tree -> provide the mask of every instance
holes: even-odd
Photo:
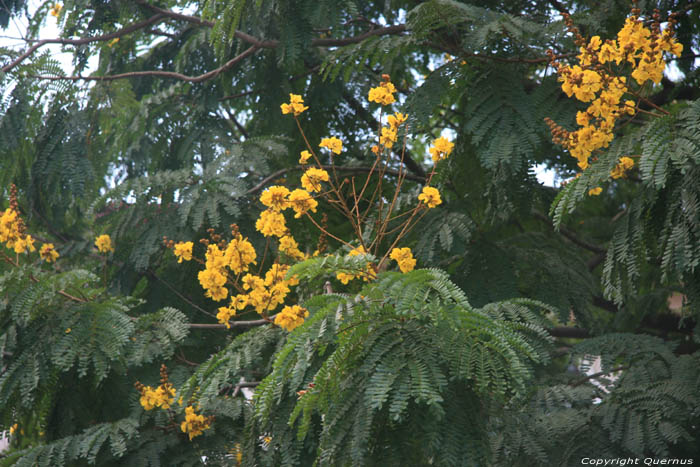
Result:
[[[700,268],[700,110],[695,62],[700,21],[696,4],[685,0],[628,4],[579,1],[482,2],[478,5],[448,0],[375,2],[179,0],[45,3],[32,15],[21,0],[2,5],[0,26],[23,14],[30,21],[25,46],[1,48],[0,185],[3,196],[0,280],[0,427],[12,431],[12,448],[0,455],[1,465],[573,465],[585,458],[642,457],[697,458]],[[43,49],[54,42],[74,55],[70,74]],[[537,182],[534,167],[548,167],[564,182],[553,188]],[[58,21],[60,38],[41,37],[44,21]],[[602,356],[600,372],[578,373],[596,356]]]

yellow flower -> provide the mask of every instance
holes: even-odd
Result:
[[[441,160],[447,158],[451,153],[454,147],[454,143],[452,143],[444,137],[440,137],[433,141],[433,146],[429,150],[432,156],[433,162],[436,163]]]
[[[220,268],[212,269],[209,260],[206,268],[198,273],[198,279],[203,288],[206,290],[205,296],[212,298],[212,300],[217,301],[225,299],[228,295],[228,291],[224,286],[227,280],[224,269]]]
[[[298,305],[294,305],[292,306],[285,306],[280,313],[278,313],[275,317],[274,323],[277,325],[290,332],[304,322],[304,320],[309,314],[308,310]]]
[[[302,185],[307,191],[312,192],[317,192],[321,191],[321,181],[328,182],[329,180],[329,175],[325,170],[316,168],[309,168],[302,177],[301,180]]]
[[[95,241],[95,245],[100,253],[104,253],[111,252],[115,251],[112,245],[111,237],[107,234],[104,234],[97,237]]]
[[[180,263],[184,260],[185,261],[191,261],[192,257],[193,242],[180,242],[174,245],[174,253],[177,258],[178,256],[178,263]]]
[[[418,197],[419,201],[425,203],[429,208],[433,208],[442,203],[439,192],[436,188],[427,186],[423,188],[422,193]]]
[[[111,48],[116,44],[119,42],[120,38],[118,37],[117,37],[108,42],[107,46]]]
[[[236,315],[236,309],[227,307],[219,307],[218,312],[216,316],[219,322],[226,325],[227,329],[231,329],[230,328],[229,320]]]
[[[39,253],[40,257],[49,263],[54,262],[59,256],[58,252],[54,250],[56,249],[52,243],[46,243],[41,246]]]
[[[263,192],[260,197],[261,203],[275,211],[279,211],[287,209],[290,205],[288,198],[290,192],[286,187],[274,185],[270,187]]]
[[[9,430],[10,434],[14,434],[17,430],[18,428],[18,424],[16,423],[12,425]]]
[[[206,289],[222,286],[226,283],[226,276],[217,270],[207,269],[198,272],[198,279],[201,285]]]
[[[589,196],[598,196],[602,192],[602,188],[600,187],[596,187],[589,190],[588,193]]]
[[[65,332],[67,334],[71,333],[72,331],[72,330],[70,327],[66,329]]]
[[[49,13],[51,16],[58,17],[62,9],[62,5],[60,4],[54,4]]]
[[[280,237],[286,234],[287,229],[284,216],[280,213],[271,209],[266,210],[261,212],[260,216],[256,222],[255,227],[257,230],[265,236],[275,236]]]
[[[246,274],[242,279],[242,285],[244,290],[255,290],[264,287],[264,283],[263,279],[257,276],[250,274]]]
[[[397,140],[397,130],[391,127],[382,127],[381,129],[380,144],[387,148],[391,148]]]
[[[232,297],[230,306],[238,310],[242,310],[248,305],[249,299],[247,295],[243,294],[239,294],[233,297]]]
[[[378,103],[382,105],[389,105],[395,102],[395,99],[393,95],[396,91],[395,87],[388,79],[380,84],[380,86],[370,89],[368,97],[368,101]]]
[[[331,150],[334,154],[340,154],[342,150],[342,142],[339,138],[335,137],[328,138],[323,138],[320,142],[319,147],[327,148]]]
[[[140,402],[144,409],[148,411],[156,407],[159,407],[163,409],[169,409],[175,400],[176,391],[172,384],[167,382],[162,384],[155,389],[149,386],[141,386],[141,395]]]
[[[32,252],[36,250],[34,246],[34,240],[30,235],[26,235],[26,236],[18,238],[13,245],[15,253],[20,254],[28,251]]]
[[[309,151],[305,150],[301,152],[301,156],[299,160],[300,165],[301,164],[305,164],[312,156],[312,155]]]
[[[213,417],[205,417],[202,415],[196,413],[194,407],[188,406],[186,409],[185,421],[181,422],[181,431],[188,434],[190,441],[195,437],[201,435],[204,430],[209,429],[213,421]]]
[[[389,125],[393,130],[397,130],[400,125],[404,123],[407,119],[407,115],[398,112],[393,115],[388,115],[387,120]]]
[[[404,273],[412,271],[414,269],[416,262],[412,255],[411,248],[394,248],[390,254],[390,258],[394,260],[398,263],[400,270]]]
[[[250,264],[256,264],[256,251],[250,242],[239,234],[236,238],[232,239],[229,243],[224,253],[224,260],[226,264],[234,273],[238,274],[248,270]]]
[[[290,94],[290,104],[281,104],[281,109],[283,114],[293,113],[296,117],[309,108],[303,105],[303,99],[300,95]]]
[[[627,171],[631,169],[634,165],[634,160],[631,158],[626,156],[621,158],[616,166],[611,170],[610,174],[611,178],[616,179],[621,178],[625,176]]]
[[[347,284],[352,280],[356,278],[356,276],[354,275],[342,272],[338,272],[336,276],[339,281],[344,284]]]
[[[280,238],[280,242],[279,249],[288,256],[295,259],[300,260],[304,259],[305,255],[298,249],[298,245],[294,238],[290,235],[287,235]]]

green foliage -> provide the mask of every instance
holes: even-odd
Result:
[[[472,308],[461,291],[440,270],[418,270],[407,274],[382,273],[376,282],[366,285],[357,296],[327,295],[314,297],[305,303],[312,314],[302,327],[292,333],[277,356],[271,373],[256,391],[256,412],[262,432],[288,419],[288,429],[277,429],[267,452],[257,451],[263,463],[290,464],[317,462],[343,465],[377,462],[390,452],[394,462],[434,458],[438,464],[445,465],[474,450],[483,451],[485,440],[471,417],[462,418],[449,410],[456,407],[473,412],[485,409],[479,399],[499,395],[506,398],[521,394],[532,377],[532,363],[547,361],[547,336],[536,313],[528,308],[542,306],[536,302],[518,301],[496,303],[479,310]],[[427,440],[399,453],[386,444],[391,437]],[[303,277],[318,270],[317,259],[296,265],[294,272]],[[461,434],[455,436],[440,436],[441,426],[447,421],[462,422],[449,428]],[[317,447],[309,451],[315,441],[309,434],[320,431]],[[484,459],[468,454],[468,458],[480,461]],[[299,397],[296,391],[309,391]]]
[[[119,459],[127,452],[129,442],[137,435],[138,422],[129,418],[125,418],[116,422],[96,425],[85,430],[81,434],[64,438],[58,441],[34,448],[14,453],[6,462],[0,461],[0,465],[31,466],[82,465],[99,465],[100,459],[110,458],[103,452],[108,450],[113,458]]]
[[[643,13],[659,8],[664,27],[673,7],[685,52],[673,62],[684,73],[640,89],[628,78],[639,113],[619,119],[613,140],[576,179],[576,160],[553,143],[546,116],[571,131],[580,105],[565,95],[545,52],[550,48],[561,63],[573,64],[579,51],[560,17],[567,9],[584,36],[616,37],[630,5],[569,0],[463,2],[454,0],[368,2],[319,0],[165,0],[158,2],[66,0],[58,19],[48,14],[53,2],[43,2],[35,12],[22,1],[6,0],[0,8],[0,29],[28,23],[24,41],[0,43],[0,212],[9,206],[10,184],[17,186],[17,209],[38,249],[51,242],[61,256],[55,264],[0,246],[0,432],[16,427],[0,465],[202,465],[250,465],[579,465],[582,458],[698,458],[700,359],[700,84],[693,56],[700,32],[700,19],[690,0],[639,3]],[[405,176],[385,238],[370,255],[348,255],[356,228],[320,194],[313,220],[330,231],[322,240],[310,219],[287,216],[287,226],[308,259],[292,265],[287,277],[300,280],[283,305],[304,305],[310,316],[290,333],[245,307],[224,326],[215,317],[231,296],[248,292],[228,285],[229,298],[218,302],[206,297],[198,278],[207,245],[237,229],[257,250],[256,262],[247,272],[261,276],[278,258],[278,241],[255,231],[262,191],[272,185],[300,188],[299,152],[331,135],[343,139],[343,152],[331,157],[319,150],[323,165],[336,164],[338,196],[352,207],[354,186],[386,190],[357,207],[367,210],[361,242],[371,245],[401,171]],[[439,190],[443,204],[413,216],[415,225],[394,247],[411,248],[420,269],[401,274],[393,260],[381,260],[415,205],[419,190],[428,183]],[[389,112],[407,113],[384,177],[365,178],[377,158],[370,150]],[[177,395],[170,408],[144,411],[135,382],[157,388],[162,364]],[[387,73],[398,89],[394,106],[382,107],[367,102],[367,92],[384,78]],[[56,24],[74,63],[69,68],[42,44],[47,24]],[[181,428],[188,405],[215,421],[192,440]],[[427,149],[439,135],[456,144],[450,157],[433,165]],[[300,94],[309,109],[295,119],[279,112],[290,93]],[[193,260],[179,262],[162,240],[194,242]],[[610,172],[624,155],[636,163],[623,179],[611,179]],[[110,234],[116,251],[97,254],[93,243],[97,235]],[[543,186],[538,180],[544,167],[555,172],[555,186]],[[361,276],[343,285],[339,272]],[[239,61],[232,60],[253,45],[257,50]],[[39,48],[11,67],[34,44]],[[378,277],[362,280],[369,267]],[[120,41],[100,37],[116,33]]]

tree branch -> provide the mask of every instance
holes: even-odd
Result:
[[[268,183],[292,170],[304,170],[299,166],[298,166],[281,169],[264,178],[262,181],[247,191],[246,194],[252,194],[257,192],[264,188]],[[320,168],[327,169],[335,168],[336,171],[349,172],[368,173],[372,171],[371,167],[332,166],[329,165],[321,165]],[[425,178],[415,175],[401,173],[402,177],[411,180],[422,183],[425,182]],[[383,172],[390,175],[399,176],[399,171],[388,169]]]
[[[190,76],[175,72],[156,70],[128,72],[114,75],[100,76],[51,76],[35,75],[30,77],[38,79],[52,81],[62,80],[75,81],[83,80],[86,81],[110,81],[129,78],[149,76],[156,76],[181,80],[194,83],[198,83],[212,78],[229,69],[244,59],[256,52],[259,48],[255,46],[251,47],[230,60],[220,67],[198,76]]]
[[[594,253],[601,254],[605,254],[606,250],[599,246],[590,243],[586,241],[579,238],[574,232],[563,226],[559,226],[559,232],[565,237],[575,244]],[[549,217],[538,211],[533,211],[534,217],[546,223],[551,227],[552,227]]]
[[[147,271],[148,274],[164,285],[179,298],[197,310],[205,314],[210,316],[215,317],[215,315],[203,309],[182,294],[174,287],[170,284],[158,276],[150,267]]]
[[[585,338],[590,337],[589,331],[583,328],[558,326],[548,329],[549,334],[554,337],[565,338]]]
[[[250,388],[258,386],[260,383],[260,381],[254,381],[252,382],[242,382],[235,385],[234,391],[231,397],[233,398],[237,396],[240,391],[241,388]]]
[[[583,378],[576,382],[570,383],[570,386],[575,387],[580,385],[592,379],[594,379],[607,374],[613,373],[624,370],[629,368],[629,366],[619,366],[607,371],[601,371],[587,376]]]
[[[85,38],[73,39],[46,39],[40,40],[33,45],[13,61],[1,68],[1,72],[8,72],[17,66],[37,50],[45,45],[50,44],[75,45],[82,45],[94,42],[105,41],[121,37],[130,33],[157,23],[165,19],[166,15],[157,14],[145,20],[128,26],[116,32],[98,36]]]
[[[347,38],[318,38],[311,41],[312,46],[326,47],[343,46],[358,43],[372,36],[400,34],[406,31],[406,24],[396,25],[376,28],[359,35]],[[213,27],[215,23],[195,16],[187,15],[159,8],[150,4],[146,4],[144,0],[139,0],[138,3],[162,15],[204,26]],[[277,48],[280,44],[280,40],[261,40],[241,31],[234,31],[234,37],[260,48]]]
[[[229,327],[233,328],[235,327],[239,327],[243,328],[248,327],[254,327],[263,325],[270,324],[274,317],[274,316],[269,319],[265,319],[245,321],[229,321]],[[226,325],[218,323],[212,324],[206,323],[202,324],[198,323],[192,323],[187,326],[193,329],[228,329]]]
[[[371,128],[376,134],[378,131],[380,122],[377,122],[368,110],[364,107],[349,92],[345,91],[343,93],[343,97],[346,101],[359,117],[363,119]],[[407,168],[416,175],[424,179],[428,176],[418,162],[416,162],[411,155],[408,150],[404,149],[404,155],[403,162],[406,167]]]

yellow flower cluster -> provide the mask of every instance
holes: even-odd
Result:
[[[217,319],[228,327],[230,318],[236,314],[237,310],[242,310],[247,306],[251,306],[260,314],[265,315],[274,310],[282,303],[290,292],[290,287],[298,285],[298,278],[284,279],[290,266],[276,263],[267,271],[264,278],[251,274],[246,274],[242,279],[242,287],[247,293],[233,296],[229,306],[219,308]]]
[[[57,261],[55,260],[59,257],[59,253],[55,249],[54,245],[51,243],[44,243],[40,249],[39,253],[41,258],[44,259],[47,263],[51,263]]]
[[[381,77],[385,80],[377,87],[371,88],[369,92],[368,99],[371,102],[375,102],[385,106],[394,103],[396,100],[393,94],[396,92],[396,88],[390,81],[390,77],[386,74]]]
[[[305,150],[301,152],[299,162],[301,164],[306,164],[306,163],[312,156],[312,154],[307,150]]]
[[[580,53],[577,57],[579,65],[565,66],[554,61],[564,93],[582,102],[591,102],[584,112],[578,112],[576,120],[580,128],[574,132],[566,132],[548,119],[556,143],[561,144],[578,160],[579,167],[585,170],[589,165],[589,158],[594,151],[608,146],[612,140],[616,120],[623,115],[635,115],[637,105],[631,100],[623,100],[623,96],[629,91],[626,77],[616,75],[612,65],[630,64],[632,69],[631,75],[640,86],[649,81],[659,84],[665,68],[664,51],[679,55],[684,47],[675,40],[671,21],[669,27],[661,33],[656,15],[650,30],[634,13],[626,21],[616,38],[603,42],[599,36],[592,37],[587,43],[579,35]],[[570,30],[577,33],[569,17],[565,17]]]
[[[382,127],[379,142],[381,146],[388,149],[392,148],[394,143],[396,143],[398,138],[397,134],[399,126],[406,122],[407,116],[404,114],[398,112],[387,117],[388,127]],[[371,149],[375,154],[379,154],[381,150],[380,146],[375,146]]]
[[[368,262],[366,265],[365,269],[357,274],[354,274],[342,272],[337,273],[336,276],[339,281],[344,284],[348,284],[352,280],[357,278],[361,278],[366,282],[377,277],[370,263]],[[347,254],[350,256],[356,256],[364,254],[367,254],[367,252],[363,246],[358,247],[353,249]]]
[[[293,113],[296,117],[309,108],[303,105],[304,104],[303,99],[300,95],[292,94],[290,92],[290,103],[285,103],[281,104],[281,109],[283,114]]]
[[[54,17],[58,17],[62,9],[62,5],[57,3],[56,4],[55,3],[51,9],[50,8],[49,14]]]
[[[602,191],[602,187],[596,187],[589,190],[588,193],[589,196],[599,196]]]
[[[618,164],[614,167],[610,173],[610,176],[614,179],[618,179],[624,177],[627,171],[631,169],[634,165],[634,161],[631,157],[624,157],[620,158]]]
[[[329,182],[329,176],[327,172],[323,169],[317,168],[310,168],[302,175],[301,180],[302,185],[308,192],[321,192],[321,182]]]
[[[182,432],[188,434],[190,441],[195,437],[203,434],[203,431],[209,429],[214,419],[214,416],[205,417],[201,414],[197,414],[194,407],[190,405],[185,410],[185,420],[182,422],[180,427]]]
[[[284,216],[278,211],[272,209],[268,209],[261,212],[260,216],[256,222],[255,228],[266,237],[273,236],[282,237],[287,231],[287,229]]]
[[[0,217],[0,242],[4,243],[7,248],[14,250],[15,253],[20,254],[28,251],[32,252],[36,251],[34,244],[34,239],[28,234],[24,234],[24,225],[15,207],[11,205],[9,208],[4,211]]]
[[[294,189],[289,196],[290,205],[295,212],[295,218],[299,218],[308,211],[315,212],[318,205],[318,202],[314,199],[311,196],[307,191],[300,189]]]
[[[304,320],[309,314],[308,310],[298,305],[294,305],[292,306],[285,306],[280,313],[278,313],[275,317],[274,323],[279,326],[290,332],[304,322]]]
[[[180,242],[174,245],[174,253],[177,258],[178,256],[178,263],[182,263],[182,261],[191,261],[192,257],[193,242]]]
[[[273,210],[278,212],[287,209],[290,205],[289,198],[290,192],[286,187],[274,185],[276,186],[271,186],[263,192],[259,198],[262,204]]]
[[[441,160],[446,159],[451,153],[455,144],[443,137],[439,137],[433,141],[433,146],[429,149],[432,159],[435,164]]]
[[[97,248],[99,252],[104,253],[113,252],[114,250],[112,243],[111,237],[107,234],[102,234],[96,238],[95,243],[94,243]]]
[[[247,271],[251,264],[256,264],[256,253],[254,248],[249,241],[238,234],[228,244],[223,251],[217,244],[208,244],[206,256],[205,269],[198,273],[199,282],[206,291],[206,296],[211,298],[215,301],[219,301],[225,299],[228,295],[228,289],[224,286],[228,279],[227,268],[237,274]]]
[[[298,244],[291,235],[286,235],[281,237],[279,241],[279,250],[289,257],[296,260],[304,260],[306,257],[306,255],[298,249]]]
[[[339,138],[335,137],[329,138],[322,138],[321,143],[320,141],[319,147],[326,148],[330,150],[336,154],[340,154],[342,150],[342,142]]]
[[[155,407],[159,407],[163,409],[169,409],[175,400],[176,391],[172,384],[166,382],[155,388],[148,386],[141,386],[141,395],[140,402],[144,409],[148,411],[154,409]]]
[[[416,265],[416,261],[413,257],[412,252],[410,248],[394,248],[390,254],[390,258],[397,261],[400,271],[404,273],[412,271]]]
[[[422,202],[428,206],[428,208],[433,208],[442,203],[439,191],[433,187],[427,186],[423,188],[422,193],[418,196],[418,200]]]

